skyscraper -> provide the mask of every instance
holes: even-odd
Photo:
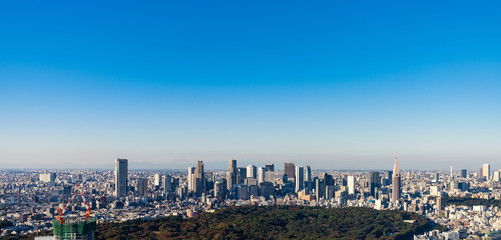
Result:
[[[138,196],[143,197],[143,196],[147,196],[148,190],[148,179],[146,178],[138,178],[136,184],[136,189]]]
[[[192,166],[188,168],[188,174],[187,179],[188,191],[191,192],[195,191],[194,186],[194,176],[195,168],[196,167]]]
[[[467,176],[467,170],[466,169],[462,169],[461,172],[461,178],[466,178]]]
[[[397,155],[395,158],[395,163],[393,171],[392,184],[392,202],[395,203],[400,199],[401,191],[401,180],[400,173],[399,169]]]
[[[348,176],[347,179],[348,190],[348,194],[354,194],[355,192],[355,180],[354,176]]]
[[[310,193],[312,189],[312,179],[311,172],[311,168],[308,164],[308,166],[306,166],[306,176],[305,185],[306,183],[305,188],[307,189],[308,193]]]
[[[256,179],[257,177],[257,169],[255,165],[248,165],[247,168],[247,178],[251,178]]]
[[[296,166],[295,170],[296,184],[295,191],[296,193],[304,189],[304,175],[303,166]]]
[[[126,197],[128,189],[128,160],[126,159],[121,159],[117,158],[116,160],[115,158],[115,195],[117,198]]]
[[[483,164],[483,168],[481,169],[483,169],[482,174],[483,172],[482,176],[487,180],[491,179],[490,178],[490,164]]]
[[[263,167],[259,167],[257,170],[257,182],[260,183],[264,181],[265,181],[265,176],[266,168]]]
[[[374,197],[376,197],[376,194],[380,187],[380,183],[379,172],[369,172],[369,176],[368,174],[369,179],[369,183],[370,195]]]
[[[295,168],[294,163],[284,163],[284,174],[288,176],[290,178],[295,178]]]
[[[237,183],[237,176],[238,172],[237,167],[237,161],[236,159],[233,159],[229,160],[229,171],[227,177],[227,185],[229,191],[235,183],[236,185]]]
[[[270,163],[265,165],[266,171],[269,171],[274,172],[274,164]]]
[[[194,189],[196,193],[196,196],[201,196],[205,189],[205,185],[204,166],[203,161],[198,161],[195,169],[194,178]]]

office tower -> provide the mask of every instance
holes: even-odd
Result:
[[[376,194],[377,192],[380,188],[379,183],[380,185],[379,172],[369,172],[368,179],[369,177],[369,185],[370,195],[374,197],[376,197]]]
[[[227,189],[230,189],[233,185],[238,183],[237,180],[238,177],[237,176],[238,172],[237,167],[237,160],[233,159],[232,159],[230,160],[229,161],[229,172],[228,179],[226,180],[230,181],[226,184],[229,186],[232,186]]]
[[[467,176],[467,170],[466,169],[462,169],[461,172],[461,178],[466,178]]]
[[[354,194],[355,192],[355,180],[354,176],[348,176],[347,179],[348,190],[348,194]]]
[[[434,174],[434,182],[438,183],[439,181],[439,173],[437,172],[435,173]]]
[[[268,201],[269,197],[274,195],[274,185],[270,182],[264,181],[266,182],[263,182],[259,183],[259,195],[265,197]]]
[[[138,178],[136,184],[136,190],[139,197],[147,196],[148,190],[148,179],[146,178]]]
[[[304,189],[304,175],[303,166],[296,166],[295,171],[296,184],[295,191],[296,193]]]
[[[48,182],[46,183],[54,182],[56,178],[56,174],[54,173],[43,173],[39,175],[39,180],[43,182]]]
[[[161,175],[159,174],[155,174],[154,177],[154,186],[160,186],[161,184]]]
[[[483,170],[482,172],[482,176],[487,180],[491,179],[490,178],[490,164],[484,164],[482,170]]]
[[[244,178],[245,180],[247,177],[247,168],[242,167],[238,167],[240,168],[237,168],[238,172],[238,182],[239,184],[244,182]]]
[[[483,177],[483,168],[479,168],[477,174],[477,178],[482,179]]]
[[[294,163],[284,163],[284,174],[288,176],[288,178],[295,178],[295,168]]]
[[[324,183],[327,187],[327,185],[331,186],[334,185],[334,181],[333,176],[327,173],[325,173],[323,174],[324,182]]]
[[[255,165],[248,165],[247,168],[247,178],[251,178],[256,179],[257,177],[257,169]]]
[[[119,198],[124,197],[126,197],[128,189],[128,160],[126,159],[121,159],[117,158],[116,160],[115,158],[115,197]]]
[[[395,158],[395,163],[393,171],[392,184],[392,202],[396,204],[399,201],[401,193],[401,180],[400,173],[399,169],[397,155]]]
[[[494,171],[493,177],[493,181],[499,182],[500,180],[500,172],[498,171]]]
[[[331,199],[335,197],[335,189],[333,185],[326,185],[325,188],[325,198],[327,199]]]
[[[174,189],[172,185],[172,179],[170,175],[163,175],[161,176],[161,180],[160,182],[164,192],[167,193],[172,192]]]
[[[237,197],[238,199],[247,200],[250,198],[249,187],[246,185],[238,185],[237,190]]]
[[[194,176],[193,174],[194,180],[194,185],[193,187],[195,191],[197,197],[200,197],[204,191],[205,189],[205,185],[204,166],[203,161],[198,161],[196,166]]]
[[[259,167],[257,170],[257,182],[260,183],[264,181],[265,177],[266,168],[262,167]]]
[[[215,182],[214,191],[214,197],[219,198],[223,198],[224,196],[225,191],[226,187],[225,179],[219,179]]]
[[[249,189],[249,195],[251,196],[255,196],[255,197],[259,196],[259,186],[257,185],[248,185]]]
[[[442,209],[442,204],[443,206],[442,201],[442,197],[440,196],[436,198],[437,211],[441,211]]]
[[[306,166],[306,171],[305,188],[307,189],[307,193],[310,193],[312,190],[312,181],[311,168],[310,166]]]
[[[274,164],[270,163],[265,165],[266,171],[269,171],[274,172]]]
[[[231,172],[227,172],[226,179],[226,186],[228,191],[229,191],[233,188],[232,177],[232,176]]]
[[[264,181],[269,182],[271,182],[273,185],[275,182],[275,173],[272,171],[265,171],[265,174]]]
[[[188,174],[187,179],[188,191],[191,192],[195,191],[194,186],[194,177],[193,177],[195,172],[195,168],[196,167],[192,166],[188,168]]]
[[[319,201],[319,199],[324,197],[325,189],[325,182],[322,180],[318,178],[315,178],[315,190],[316,200]]]
[[[392,181],[393,171],[385,171],[384,174],[385,178],[388,180],[387,184],[392,184]]]

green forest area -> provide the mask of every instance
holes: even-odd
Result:
[[[121,240],[132,239],[262,239],[412,239],[413,235],[433,229],[435,225],[427,219],[414,213],[389,210],[376,210],[369,208],[358,208],[354,207],[342,208],[328,208],[297,206],[280,206],[266,207],[249,206],[245,207],[233,207],[220,209],[213,213],[203,213],[193,218],[186,219],[178,216],[173,216],[151,220],[133,220],[121,223],[113,223],[97,224],[96,239],[100,240],[109,239]],[[412,223],[406,222],[402,220],[416,220]]]

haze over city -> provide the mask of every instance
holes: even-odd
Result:
[[[4,22],[0,42],[0,168],[113,168],[113,158],[127,158],[131,168],[185,169],[198,160],[203,160],[207,169],[226,169],[229,159],[236,158],[241,165],[292,162],[318,169],[392,169],[394,154],[398,152],[401,169],[466,169],[475,170],[485,162],[497,168],[501,165],[500,145],[501,121],[501,55],[498,7],[486,7],[480,3],[434,2],[394,2],[391,7],[373,3],[254,2],[145,3],[137,4],[125,2],[83,6],[72,2],[37,2],[25,5],[0,3],[0,21]]]

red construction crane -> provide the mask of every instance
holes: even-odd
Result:
[[[86,220],[88,220],[89,216],[91,213],[91,204],[87,202],[84,195],[84,191],[83,191],[81,186],[83,185],[83,183],[81,184],[76,184],[77,188],[74,192],[71,197],[66,204],[62,210],[59,206],[58,211],[58,218],[60,222],[60,224],[63,224],[63,215],[66,213],[67,209],[74,199],[78,192],[80,192],[81,198],[82,196],[83,203],[86,207],[87,208],[85,216]]]

